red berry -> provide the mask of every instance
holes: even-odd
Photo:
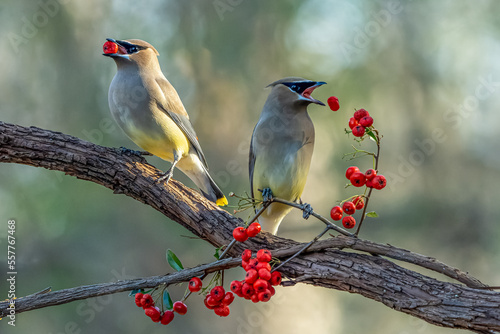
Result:
[[[115,43],[110,41],[106,41],[103,46],[103,52],[106,54],[113,54],[118,52],[118,45]]]
[[[265,249],[261,249],[257,252],[257,256],[256,257],[259,262],[267,262],[271,261],[272,257],[271,253],[269,250]]]
[[[258,278],[258,271],[255,269],[251,269],[247,271],[245,277],[245,282],[249,284],[253,284]]]
[[[202,282],[200,278],[198,277],[193,277],[189,282],[189,283],[188,287],[191,292],[197,292],[201,290],[202,286]]]
[[[233,231],[233,236],[236,241],[243,242],[245,242],[248,238],[246,231],[244,227],[236,227]]]
[[[271,274],[271,279],[270,281],[271,285],[275,286],[280,285],[282,278],[282,277],[281,273],[277,271],[273,271]]]
[[[327,99],[327,102],[329,106],[332,111],[336,111],[339,110],[340,107],[338,98],[334,96],[332,96]]]
[[[354,203],[356,210],[360,210],[363,209],[365,203],[364,202],[363,198],[360,196],[358,196],[354,198],[352,202]]]
[[[258,262],[258,264],[255,269],[258,271],[261,269],[265,269],[269,271],[271,271],[271,265],[267,262]]]
[[[354,227],[356,223],[355,218],[351,216],[347,216],[342,219],[342,223],[345,228],[350,229]]]
[[[250,259],[248,262],[247,266],[245,270],[247,271],[251,269],[256,269],[256,268],[259,263],[259,262],[255,257],[254,259]]]
[[[244,283],[242,286],[242,294],[244,298],[249,299],[255,292],[252,284]]]
[[[269,291],[271,292],[271,296],[273,296],[275,293],[275,288],[271,286],[272,287],[268,287]]]
[[[262,279],[258,279],[253,283],[253,287],[255,291],[255,292],[259,293],[260,292],[264,292],[262,291],[266,290],[268,285],[266,280]]]
[[[207,295],[205,299],[205,304],[208,308],[213,309],[213,308],[218,306],[222,303],[221,302],[214,299],[212,295],[208,294]]]
[[[221,301],[224,297],[225,295],[225,291],[223,287],[221,286],[216,286],[210,291],[210,295],[217,301]]]
[[[243,269],[246,271],[249,269],[247,269],[248,263],[248,262],[244,260],[242,260],[242,264],[241,264]]]
[[[349,120],[349,124],[348,122],[349,127],[351,130],[356,126],[358,125],[358,120],[357,120],[353,117],[352,116]]]
[[[360,109],[356,111],[353,116],[355,119],[359,121],[360,120],[364,117],[369,116],[369,112],[364,109]]]
[[[352,174],[356,172],[358,172],[361,170],[356,166],[352,166],[348,168],[347,169],[345,175],[348,180],[349,180]]]
[[[365,185],[370,188],[373,188],[373,180],[367,180]]]
[[[264,280],[269,281],[271,278],[271,272],[265,268],[262,268],[258,270],[258,272],[259,278]]]
[[[174,318],[174,312],[172,311],[165,311],[161,318],[161,324],[166,325],[168,325]]]
[[[332,219],[336,221],[340,220],[341,219],[343,215],[343,211],[341,207],[340,206],[336,206],[332,208],[330,214]]]
[[[222,299],[222,304],[227,306],[231,304],[234,300],[235,298],[233,293],[229,291],[228,292],[227,291],[223,300]]]
[[[221,306],[214,309],[215,314],[221,317],[226,317],[230,314],[230,310],[229,307],[225,306]]]
[[[232,292],[238,295],[240,292],[241,294],[242,284],[240,281],[235,280],[231,282],[230,288]]]
[[[385,176],[381,175],[376,175],[372,180],[373,184],[373,188],[377,189],[378,190],[382,189],[386,186],[387,182]]]
[[[254,303],[258,303],[259,301],[258,294],[256,294],[254,293],[249,299]]]
[[[265,290],[259,293],[258,294],[259,301],[264,302],[266,302],[270,300],[272,296],[270,290],[266,289]]]
[[[364,186],[366,182],[366,178],[364,174],[360,172],[357,172],[352,174],[350,180],[352,185],[353,185],[356,187],[360,187]],[[345,213],[345,208],[344,211]]]
[[[187,313],[187,307],[184,303],[180,301],[176,301],[173,305],[173,311],[181,315],[183,315]]]
[[[249,261],[251,258],[252,254],[251,250],[247,249],[245,249],[242,254],[241,257],[243,261]]]
[[[356,208],[353,202],[349,201],[346,202],[345,201],[342,207],[343,210],[346,214],[351,215],[354,213],[355,213]]]
[[[151,306],[144,309],[145,314],[149,317],[155,322],[156,322],[160,321],[161,315],[161,314],[158,308],[154,307]]]
[[[370,116],[365,116],[359,120],[359,124],[364,127],[370,127],[373,123],[373,118]]]
[[[138,307],[142,307],[142,301],[143,293],[139,293],[141,292],[135,294],[135,303]]]
[[[368,169],[365,173],[365,176],[367,180],[372,180],[377,174],[376,170],[372,169]]]
[[[148,307],[154,306],[154,301],[151,295],[149,294],[144,294],[141,300],[141,304],[144,309]]]
[[[254,223],[250,224],[246,230],[246,233],[248,237],[255,237],[261,230],[261,225],[257,222],[252,222]]]
[[[356,137],[362,137],[365,133],[365,127],[364,127],[360,125],[356,125],[353,129],[352,127],[352,134]]]

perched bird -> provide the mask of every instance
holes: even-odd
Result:
[[[265,103],[259,120],[254,129],[250,145],[249,164],[249,172],[252,197],[261,200],[270,195],[293,202],[299,200],[305,186],[314,146],[315,136],[314,126],[307,112],[308,105],[313,103],[325,106],[322,102],[311,97],[311,93],[318,87],[327,83],[323,82],[312,81],[297,77],[289,77],[274,82],[269,85],[272,89]],[[284,217],[289,213],[292,207],[278,203],[273,203],[258,217],[263,230],[276,234],[279,226]]]
[[[219,205],[227,205],[227,200],[208,172],[208,166],[194,130],[187,113],[176,91],[161,71],[158,59],[159,53],[152,45],[144,41],[136,39],[126,40],[116,40],[108,38],[103,47],[105,56],[111,57],[117,65],[117,72],[110,85],[108,99],[110,110],[115,120],[123,130],[138,146],[154,155],[171,162],[172,166],[160,180],[168,180],[172,177],[175,166],[185,174],[198,186],[205,197]]]

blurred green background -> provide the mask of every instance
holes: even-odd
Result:
[[[342,158],[354,141],[343,133],[354,107],[368,109],[383,135],[380,171],[390,179],[386,190],[375,192],[371,206],[381,217],[366,222],[360,237],[403,247],[437,258],[470,273],[489,284],[500,285],[500,237],[498,196],[500,165],[498,130],[500,126],[500,42],[499,2],[492,1],[412,1],[236,0],[100,1],[48,0],[26,1],[2,0],[0,7],[1,54],[0,77],[0,121],[64,132],[104,146],[137,148],[111,120],[107,102],[107,89],[117,69],[113,61],[101,55],[105,38],[141,38],[153,44],[161,54],[159,61],[168,79],[175,86],[189,112],[214,177],[225,193],[243,194],[249,188],[247,172],[249,139],[268,93],[264,86],[280,78],[291,75],[329,82],[313,94],[322,101],[335,94],[341,101],[340,112],[313,105],[308,109],[316,127],[316,146],[308,182],[302,198],[325,216],[336,202],[356,193],[352,188],[345,189],[344,170],[353,163]],[[17,220],[17,293],[20,297],[51,286],[54,290],[127,278],[168,273],[164,250],[171,247],[187,267],[210,261],[213,248],[202,241],[184,237],[192,234],[147,206],[102,187],[51,171],[19,165],[1,164],[0,169],[0,278],[0,298],[6,298],[6,253],[7,219]],[[220,318],[204,308],[201,297],[190,298],[188,315],[176,318],[167,328],[149,321],[125,293],[18,314],[15,328],[0,320],[0,332],[33,333],[303,333],[451,333],[359,296],[300,284],[293,288],[280,288],[271,303],[257,305],[237,299],[228,318]],[[281,224],[280,235],[307,242],[323,228],[320,223],[294,212]],[[168,170],[169,164],[156,158],[147,159],[158,168]],[[172,298],[181,298],[184,287],[171,287]],[[353,162],[366,169],[372,164],[366,157]],[[228,279],[243,277],[243,269],[228,272]],[[191,187],[195,186],[177,170],[174,176]],[[366,141],[362,147],[372,149],[374,144]]]

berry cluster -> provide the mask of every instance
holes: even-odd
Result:
[[[233,236],[235,240],[241,242],[245,242],[248,238],[255,237],[261,230],[261,226],[258,222],[254,222],[251,224],[246,228],[244,227],[236,227],[233,231]]]
[[[359,109],[354,112],[354,116],[350,118],[349,123],[349,128],[351,129],[352,133],[355,137],[362,137],[365,133],[367,128],[372,127],[373,123],[373,119],[365,109]]]
[[[271,267],[270,262],[272,258],[270,250],[264,249],[260,249],[257,253],[255,258],[252,258],[252,252],[247,248],[242,254],[242,266],[246,272],[245,279],[241,281],[235,280],[231,282],[231,291],[238,296],[250,300],[255,303],[259,302],[268,302],[275,293],[275,288],[272,286],[276,286],[280,284],[282,279],[281,273],[275,271],[271,272]]]
[[[164,325],[168,325],[174,318],[174,312],[183,315],[187,313],[187,307],[184,303],[180,301],[176,301],[173,305],[173,310],[168,310],[163,312],[156,306],[152,296],[149,294],[144,294],[140,292],[135,294],[135,303],[138,307],[142,307],[144,309],[144,313],[154,322],[159,322]]]
[[[354,217],[352,217],[356,210],[360,210],[364,208],[365,203],[364,202],[363,197],[359,196],[355,196],[351,201],[347,201],[343,203],[342,207],[338,206],[333,207],[331,211],[331,218],[336,221],[341,220],[342,218],[342,223],[344,227],[349,229],[354,227],[356,224]],[[344,213],[348,216],[343,217]]]
[[[363,174],[357,166],[352,166],[346,169],[345,177],[350,181],[353,186],[357,187],[361,187],[366,185],[369,188],[374,188],[378,190],[382,189],[386,186],[387,182],[385,176],[381,175],[377,175],[377,171],[373,169],[369,169]]]
[[[205,306],[209,309],[214,310],[215,314],[221,317],[227,317],[230,313],[229,305],[234,301],[234,293],[229,291],[227,293],[223,287],[224,286],[215,286],[206,296],[204,300]]]

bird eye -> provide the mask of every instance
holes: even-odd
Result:
[[[129,53],[134,53],[138,51],[136,46],[133,46],[129,48]]]
[[[293,91],[294,89],[294,92],[297,88],[296,85],[292,85],[291,87]]]

